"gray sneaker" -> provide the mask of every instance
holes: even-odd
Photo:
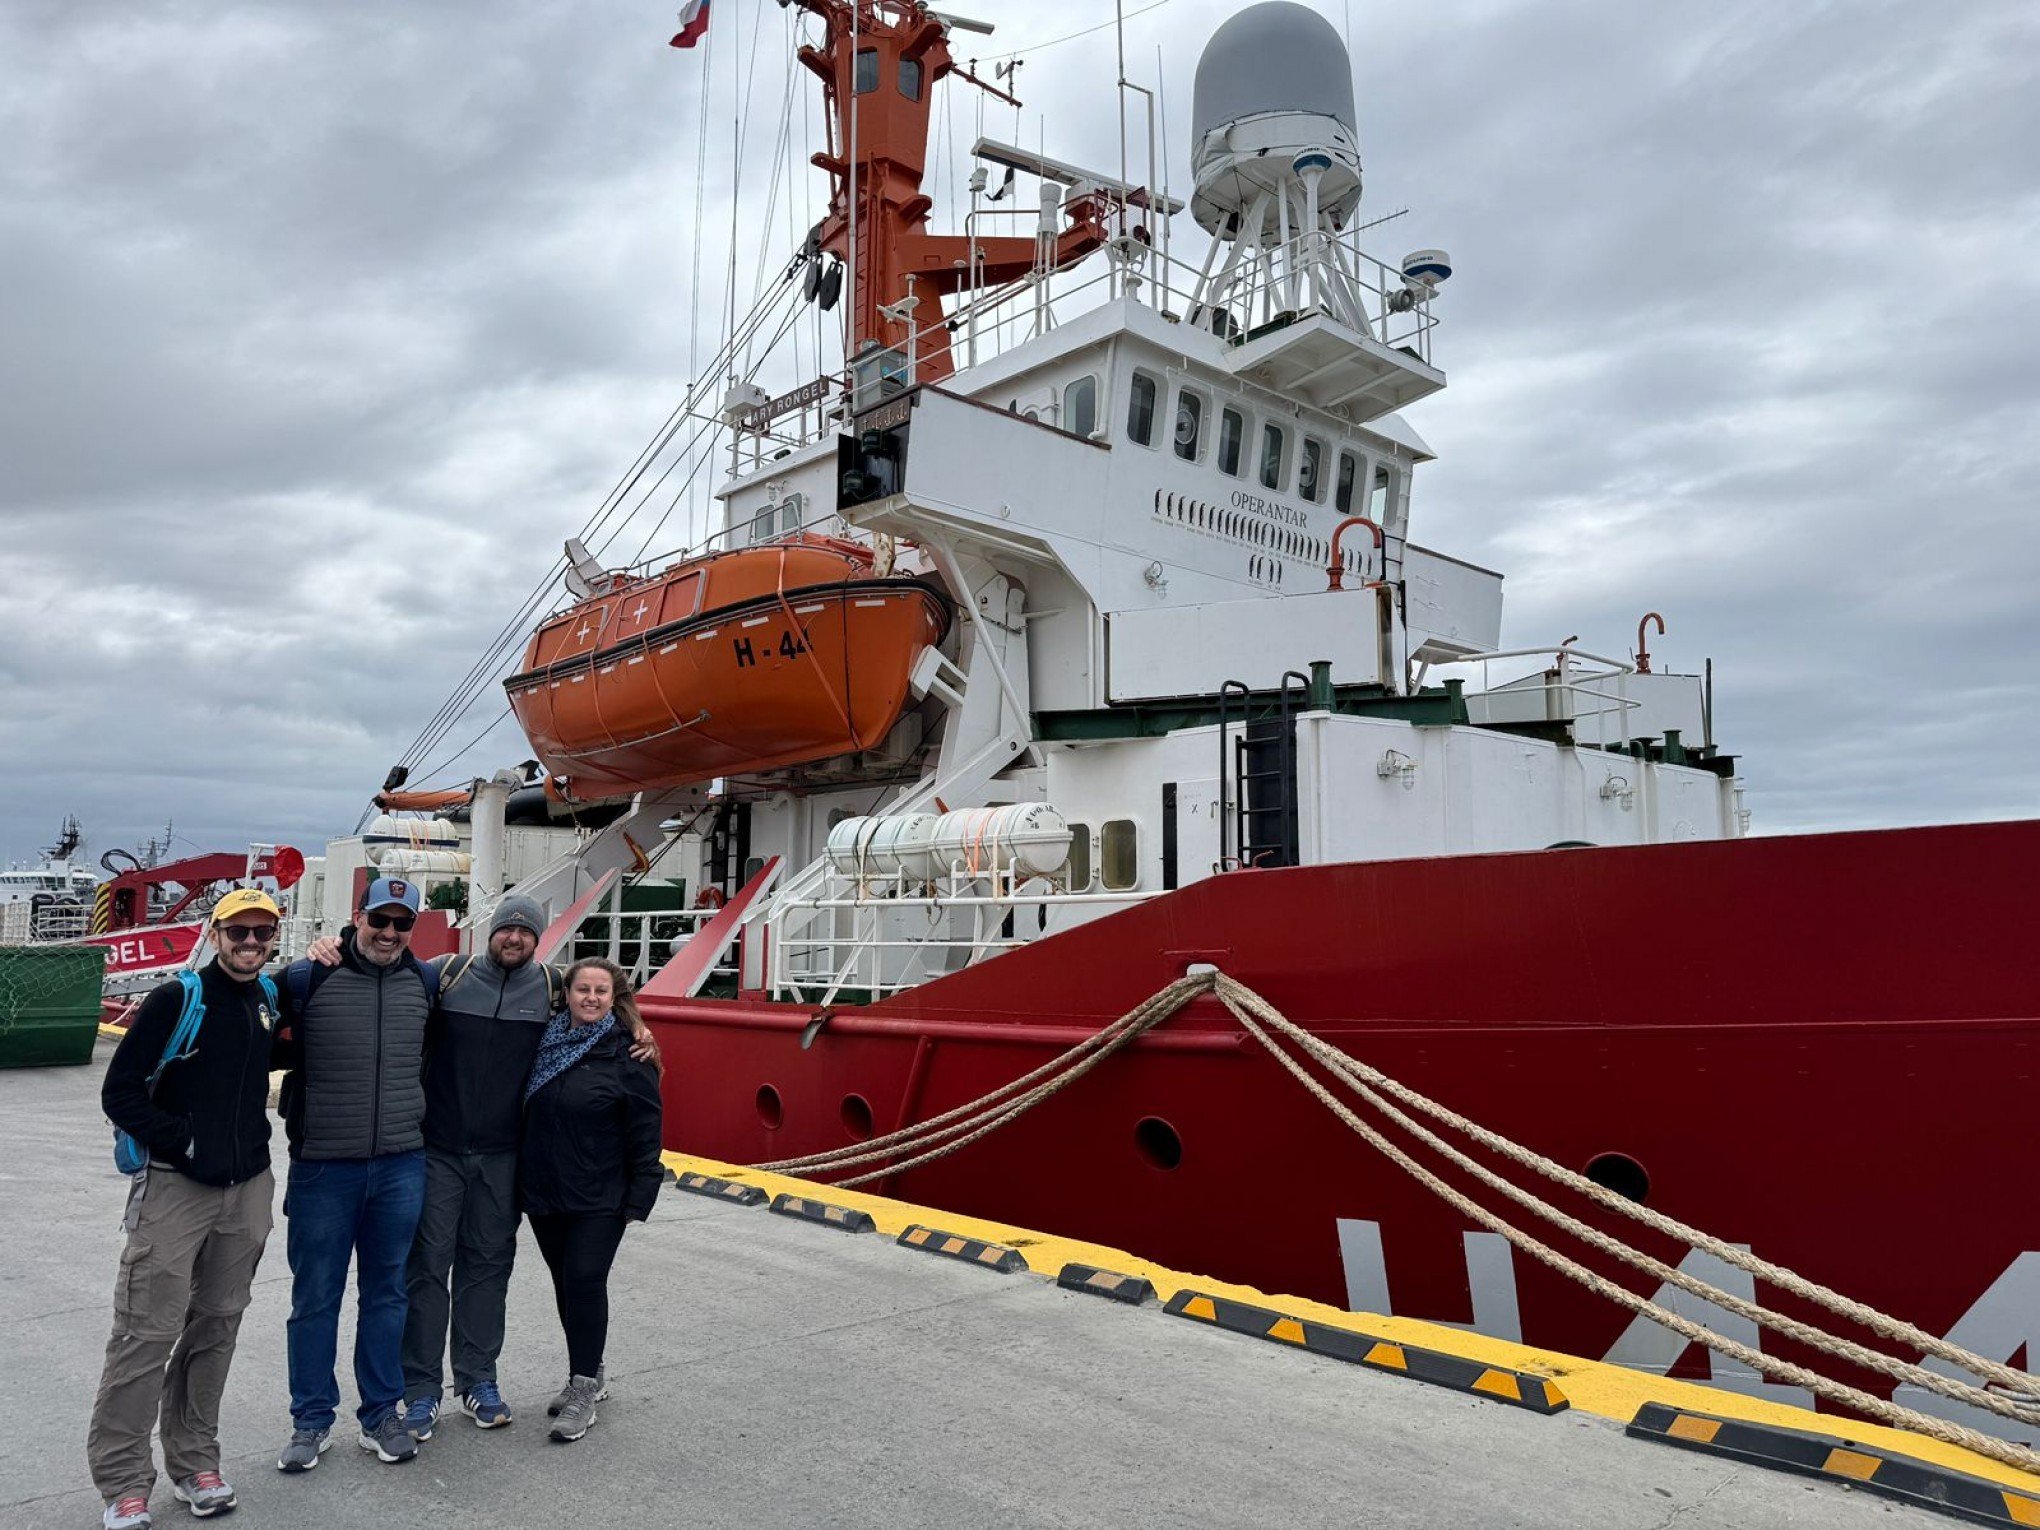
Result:
[[[580,1440],[597,1421],[596,1404],[604,1393],[601,1377],[573,1376],[561,1396],[561,1405],[549,1433],[550,1439],[560,1442]]]
[[[189,1506],[194,1518],[204,1518],[231,1511],[237,1506],[237,1498],[233,1487],[226,1483],[217,1471],[203,1471],[175,1481],[172,1486],[173,1497]]]
[[[330,1431],[326,1429],[296,1428],[276,1464],[279,1470],[288,1473],[299,1473],[311,1471],[319,1465],[319,1458],[331,1446]]]
[[[418,1444],[406,1426],[402,1413],[393,1407],[373,1426],[362,1425],[358,1441],[362,1449],[374,1454],[387,1465],[414,1460],[418,1454]]]
[[[568,1387],[562,1390],[549,1404],[547,1408],[548,1416],[557,1417],[570,1400],[572,1389],[571,1377]],[[610,1395],[606,1385],[606,1365],[598,1368],[596,1379],[598,1389],[594,1401],[607,1401]]]
[[[151,1530],[152,1522],[147,1495],[131,1494],[105,1505],[102,1523],[106,1530]]]

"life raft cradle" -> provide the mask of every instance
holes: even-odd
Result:
[[[834,1183],[851,1188],[945,1158],[1024,1114],[1199,998],[1213,995],[1248,1034],[1350,1129],[1466,1217],[1596,1294],[1735,1361],[1872,1419],[1967,1450],[2040,1477],[2040,1451],[1920,1412],[1745,1345],[1610,1280],[1452,1187],[1334,1094],[1276,1039],[1278,1035],[1348,1090],[1358,1101],[1491,1190],[1631,1268],[1832,1357],[2020,1423],[2040,1421],[2040,1378],[1984,1357],[1628,1198],[1452,1111],[1307,1031],[1241,982],[1201,964],[1063,1054],[980,1098],[918,1124],[844,1148],[755,1166],[764,1170],[809,1177],[862,1171]],[[1711,1255],[1830,1313],[1980,1378],[1977,1383],[1963,1381],[1776,1311],[1666,1263],[1570,1215],[1470,1156],[1407,1112],[1405,1106],[1523,1168],[1584,1196],[1598,1206]]]

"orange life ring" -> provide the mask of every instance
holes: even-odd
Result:
[[[720,909],[726,904],[726,895],[719,886],[709,885],[700,889],[695,900],[695,908],[700,909]]]

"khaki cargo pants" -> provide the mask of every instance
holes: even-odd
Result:
[[[254,1179],[226,1189],[206,1186],[168,1169],[151,1168],[131,1188],[126,1224],[129,1231],[115,1287],[113,1327],[86,1445],[89,1464],[97,1488],[106,1500],[150,1492],[156,1476],[149,1437],[159,1418],[165,1465],[172,1480],[219,1468],[218,1422],[221,1397],[252,1283],[272,1223],[273,1175],[266,1169]]]

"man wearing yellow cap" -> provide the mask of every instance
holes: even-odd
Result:
[[[189,1003],[182,979],[163,984],[142,1001],[108,1067],[101,1095],[106,1116],[147,1151],[147,1165],[133,1177],[126,1220],[127,1240],[115,1289],[114,1322],[87,1442],[89,1465],[106,1505],[107,1530],[146,1530],[155,1475],[150,1432],[158,1426],[173,1494],[201,1518],[234,1508],[235,1492],[220,1476],[219,1403],[254,1274],[273,1220],[266,1089],[277,1016],[272,988],[260,977],[277,944],[279,907],[264,891],[245,887],[226,894],[213,909],[210,932],[218,953],[199,973],[196,1042],[164,1060]]]

